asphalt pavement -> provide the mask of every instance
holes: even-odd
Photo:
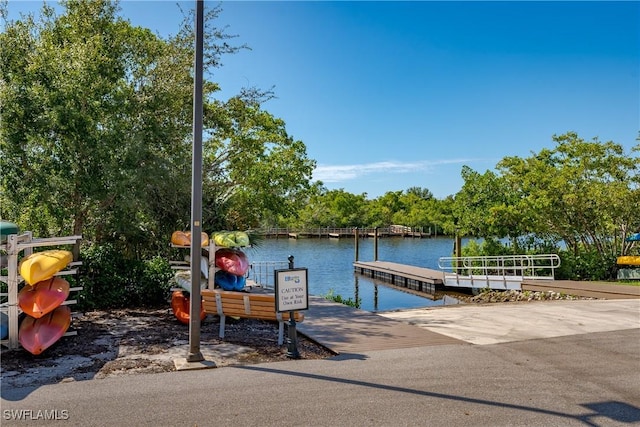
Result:
[[[432,346],[418,340],[400,348],[366,349],[367,339],[337,342],[347,350],[332,358],[321,360],[291,360],[283,362],[72,382],[2,391],[2,425],[137,426],[268,426],[282,425],[315,426],[416,426],[640,426],[640,300],[600,300],[448,307],[376,314],[391,327],[390,332],[369,334],[374,342],[380,342],[400,324],[428,332],[437,342]],[[362,336],[367,337],[366,322],[353,322],[359,313],[353,311],[348,318],[349,328],[340,327],[340,315],[335,312],[325,324],[354,335],[358,335],[356,325],[363,325]]]

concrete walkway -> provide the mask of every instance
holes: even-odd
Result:
[[[387,318],[405,322],[435,333],[438,333],[473,344],[482,345],[592,333],[615,331],[640,328],[640,299],[626,299],[622,300],[569,300],[538,302],[465,305],[427,309],[418,309],[384,313],[379,314]]]
[[[483,345],[525,340],[640,328],[640,299],[610,300],[571,300],[448,306],[377,313],[371,313],[328,301],[319,297],[310,297],[310,310],[306,314],[304,322],[298,324],[298,331],[337,353],[357,353],[375,350],[470,343]]]
[[[310,296],[309,309],[306,313],[304,322],[297,324],[298,331],[338,354],[355,353],[376,350],[409,348],[436,345],[457,344],[465,344],[461,341],[445,335],[410,325],[403,321],[385,317],[377,314],[353,308],[318,297]]]

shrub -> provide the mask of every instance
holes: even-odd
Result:
[[[79,280],[83,290],[79,296],[79,308],[86,309],[121,308],[130,307],[154,307],[166,304],[169,288],[169,281],[172,275],[169,263],[161,258],[156,257],[148,261],[127,258],[111,244],[93,245],[82,250],[81,257],[83,264],[80,270]]]
[[[326,299],[352,307],[356,308],[360,308],[361,304],[361,298],[355,301],[351,298],[345,299],[339,294],[334,294],[334,290],[330,289],[328,293],[323,297]]]
[[[581,249],[576,255],[571,251],[565,250],[558,252],[561,259],[560,268],[556,270],[556,279],[585,280],[608,280],[614,278],[615,274],[615,257],[603,257],[598,251]]]

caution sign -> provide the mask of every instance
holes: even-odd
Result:
[[[276,311],[280,312],[308,310],[308,270],[305,268],[295,268],[297,269],[275,270],[275,277]]]

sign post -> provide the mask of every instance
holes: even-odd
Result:
[[[276,312],[280,313],[285,312],[289,312],[288,345],[287,357],[298,359],[300,356],[297,346],[297,336],[295,316],[295,311],[308,310],[308,270],[305,268],[291,268],[284,270],[275,270],[275,276]]]

